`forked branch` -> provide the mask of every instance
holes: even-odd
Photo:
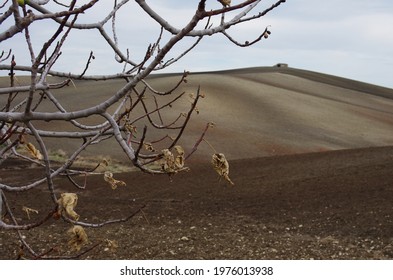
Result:
[[[0,164],[5,166],[11,158],[27,161],[42,170],[40,177],[19,184],[4,180],[0,180],[0,229],[17,231],[20,246],[34,258],[69,258],[50,248],[38,253],[27,239],[22,238],[21,231],[41,226],[59,212],[59,187],[55,178],[67,177],[79,193],[89,187],[89,176],[98,172],[98,168],[74,168],[74,163],[87,149],[99,152],[95,145],[100,143],[121,150],[128,159],[128,164],[150,174],[167,174],[172,178],[174,174],[187,170],[185,163],[203,141],[211,123],[207,124],[191,150],[187,154],[179,144],[190,122],[202,95],[200,84],[191,100],[186,100],[188,89],[186,83],[189,74],[186,70],[169,89],[156,88],[150,78],[152,74],[168,68],[190,53],[205,39],[212,35],[223,34],[231,43],[241,47],[248,47],[269,36],[270,32],[267,27],[253,39],[242,43],[229,34],[230,29],[246,22],[258,20],[282,4],[285,0],[276,1],[271,7],[263,7],[264,1],[258,0],[237,1],[231,6],[229,1],[219,1],[224,4],[217,9],[217,1],[200,0],[193,9],[187,22],[180,26],[176,26],[163,16],[161,11],[153,8],[146,0],[115,0],[103,18],[91,20],[95,7],[107,1],[93,0],[79,6],[76,0],[64,1],[30,0],[27,5],[17,4],[21,1],[11,0],[0,5],[0,25],[5,26],[0,33],[0,42],[6,41],[15,46],[24,46],[24,53],[16,49],[0,51],[0,71],[6,71],[9,77],[0,89]],[[102,52],[96,50],[95,41],[85,43],[91,43],[80,68],[60,71],[56,69],[62,58],[75,61],[76,57],[66,46],[75,32],[87,34],[97,33],[101,41],[111,53],[104,56],[112,57],[119,67],[97,75],[87,75],[97,66],[106,69],[106,65],[101,65],[98,59]],[[41,193],[43,202],[51,206],[36,222],[22,224],[12,204],[16,204],[14,193],[30,192],[44,186],[47,191]],[[137,34],[130,28],[125,36],[121,31],[130,23],[120,21],[120,11],[129,12],[130,18],[135,9],[133,1],[146,18],[158,26],[156,31],[145,45],[143,53],[139,53]],[[144,205],[121,218],[94,223],[78,220],[76,215],[67,216],[62,212],[60,221],[71,224],[73,235],[83,232],[84,227],[98,228],[110,224],[127,222],[143,210]],[[56,162],[52,159],[50,141],[53,137],[59,141],[75,141],[76,145],[70,150],[62,161]],[[112,80],[117,82],[101,91],[99,99],[83,93],[79,89],[87,79],[92,84],[90,91],[95,91],[103,84],[93,85],[97,82]],[[217,172],[229,182],[229,167],[223,155],[215,153]],[[73,243],[80,251],[71,257],[80,257],[99,246],[100,241],[86,248],[85,240],[79,240],[74,236]],[[42,32],[33,32],[34,27],[41,23],[54,26],[53,33],[42,39]],[[193,39],[174,56],[172,51],[187,38]],[[170,114],[182,101],[186,108]],[[76,183],[75,175],[83,175],[83,183]],[[22,31],[24,36],[14,36]],[[124,47],[124,41],[130,44]],[[24,64],[17,61],[29,61]],[[28,75],[28,79],[21,77]]]

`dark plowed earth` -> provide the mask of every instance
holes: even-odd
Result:
[[[152,176],[135,172],[124,174],[115,174],[115,178],[126,182],[127,186],[112,190],[105,182],[102,175],[88,176],[87,190],[75,190],[66,179],[56,179],[55,183],[59,192],[71,191],[78,193],[79,199],[76,211],[81,216],[80,220],[97,223],[110,219],[125,217],[145,205],[142,211],[125,223],[106,226],[98,229],[85,228],[90,240],[88,246],[100,245],[81,257],[95,259],[393,259],[393,147],[380,147],[239,160],[230,161],[230,176],[236,186],[231,186],[218,178],[208,162],[191,164],[191,172],[174,175],[172,183],[167,176]],[[20,232],[37,252],[51,251],[47,256],[54,254],[69,255],[67,230],[70,226],[58,220],[51,219],[40,228]],[[21,211],[22,206],[40,210],[39,214],[30,213],[32,221],[44,216],[51,206],[48,192],[43,187],[39,190],[20,194],[6,193],[7,199],[20,219],[19,224],[28,222],[27,216]],[[0,259],[13,259],[18,257],[20,250],[15,232],[1,230],[0,235]],[[2,166],[0,176],[5,183],[10,180],[22,183],[28,179],[22,175],[27,174],[30,178],[43,176],[42,169],[30,168],[23,173],[16,169],[17,163],[12,163],[12,169]],[[116,241],[118,246],[117,250],[112,250],[105,239]],[[83,177],[77,179],[83,183]],[[30,257],[26,253],[21,257]]]

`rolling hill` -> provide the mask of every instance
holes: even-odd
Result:
[[[213,121],[217,127],[209,133],[207,138],[216,149],[224,152],[233,159],[285,154],[389,145],[393,145],[393,90],[347,79],[293,68],[261,67],[205,73],[197,73],[190,76],[187,86],[184,90],[193,91],[199,84],[206,97],[199,105],[200,115],[194,117],[193,132],[206,121]],[[151,81],[158,86],[164,86],[175,77],[158,77]],[[207,146],[204,152],[210,152]]]
[[[207,122],[215,122],[215,128],[209,131],[206,138],[217,151],[225,153],[229,159],[253,158],[264,156],[356,148],[393,145],[393,89],[386,88],[333,76],[289,67],[259,67],[212,72],[192,73],[187,77],[188,82],[179,88],[177,92],[193,93],[200,86],[205,98],[201,100],[198,106],[200,113],[194,115],[181,144],[187,149],[191,149]],[[110,80],[96,83],[85,81],[76,82],[76,87],[71,86],[58,92],[57,97],[68,110],[80,109],[92,102],[104,100],[125,82],[118,80]],[[178,81],[180,75],[172,74],[152,75],[149,81],[155,88],[168,89]],[[100,153],[123,159],[122,150],[107,143],[99,147]],[[49,140],[54,149],[70,151],[80,142]],[[207,144],[201,144],[194,158],[204,158],[213,151]],[[40,125],[53,129],[60,130],[64,123],[51,122]],[[177,109],[184,110],[189,107],[189,100],[183,100]],[[40,109],[56,110],[48,101]],[[85,120],[88,124],[98,123],[100,118]],[[153,139],[160,136],[150,129],[149,134]],[[168,112],[168,118],[178,116],[173,112]],[[96,154],[96,151],[89,149],[86,154]],[[3,95],[1,102],[6,102]]]

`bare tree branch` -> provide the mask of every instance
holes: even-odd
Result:
[[[186,154],[179,144],[194,113],[198,112],[197,105],[201,97],[201,85],[197,88],[195,96],[188,98],[183,87],[189,74],[186,70],[169,89],[156,88],[149,78],[152,74],[168,68],[190,53],[206,38],[222,33],[231,43],[241,47],[248,47],[268,37],[270,32],[266,26],[261,29],[262,33],[246,42],[241,42],[229,34],[231,28],[261,18],[282,4],[285,0],[276,1],[271,7],[263,7],[263,0],[243,0],[232,6],[225,2],[222,8],[210,10],[206,0],[199,0],[188,20],[183,26],[177,27],[162,16],[161,12],[153,8],[144,0],[115,0],[107,13],[102,18],[85,23],[83,14],[93,13],[98,0],[92,0],[78,7],[76,0],[66,1],[31,0],[25,5],[19,5],[17,0],[8,0],[1,6],[0,23],[6,26],[0,33],[0,42],[6,41],[16,45],[22,37],[26,48],[24,60],[27,65],[17,64],[15,50],[0,51],[0,70],[8,71],[10,79],[0,90],[0,165],[7,164],[8,160],[14,158],[37,165],[43,172],[40,176],[21,183],[0,180],[0,229],[16,231],[22,251],[37,259],[78,258],[97,248],[102,242],[98,242],[71,256],[65,256],[51,248],[36,251],[31,241],[22,237],[21,231],[39,227],[56,215],[63,218],[59,221],[79,226],[99,228],[109,224],[127,222],[141,212],[144,205],[121,218],[103,221],[98,223],[83,222],[59,212],[61,201],[55,179],[61,176],[68,179],[80,193],[89,185],[88,177],[99,172],[99,164],[92,168],[75,168],[76,162],[87,148],[95,149],[98,143],[117,145],[127,157],[130,164],[142,171],[151,174],[166,174],[170,176],[185,170],[184,161],[197,151],[199,144],[204,140],[211,123],[207,124],[191,150]],[[120,69],[113,74],[86,75],[99,62],[91,63],[100,53],[90,44],[86,62],[77,71],[55,71],[63,56],[74,58],[65,47],[75,31],[90,33],[96,32],[100,39],[110,50]],[[132,2],[137,3],[136,8],[157,25],[157,32],[151,35],[141,58],[136,55],[134,40],[128,40],[129,45],[123,46],[118,21],[121,10],[129,11],[131,15],[134,11],[129,8]],[[17,223],[21,220],[13,206],[15,193],[29,192],[44,186],[48,191],[42,193],[42,198],[49,206],[37,221],[30,223]],[[105,89],[103,100],[98,101],[88,96],[89,101],[79,106],[72,106],[62,101],[69,98],[70,104],[79,102],[70,93],[69,84],[74,85],[72,91],[79,92],[78,83],[112,80],[122,80],[117,87]],[[51,161],[49,138],[62,140],[77,139],[78,145],[60,162]],[[38,22],[46,22],[54,26],[53,33],[44,38],[42,45],[35,43],[38,35],[32,31]],[[187,37],[191,39],[189,44],[174,56],[172,51]],[[182,102],[186,98],[187,108],[167,114],[168,110],[176,110],[174,105]],[[173,152],[180,151],[181,166],[175,167]],[[59,126],[46,126],[41,124],[55,121]],[[19,78],[22,72],[29,76],[29,80]],[[82,175],[83,181],[76,179],[75,175]],[[24,36],[15,35],[22,32]],[[24,61],[18,56],[18,61]]]

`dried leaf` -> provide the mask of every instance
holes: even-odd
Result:
[[[178,155],[176,156],[175,161],[175,167],[178,169],[180,169],[184,167],[185,160],[184,159],[184,153],[185,155],[184,149],[180,146],[178,145],[174,147]]]
[[[130,133],[133,134],[137,134],[137,128],[135,126],[131,125],[130,120],[126,119],[125,120],[124,128]]]
[[[33,209],[25,206],[23,206],[22,209],[22,211],[26,212],[27,215],[29,220],[30,220],[30,214],[31,212],[37,214],[39,213],[38,210]]]
[[[68,245],[70,246],[72,250],[81,251],[79,250],[83,247],[82,246],[88,243],[88,238],[86,233],[82,226],[78,225],[74,225],[73,227],[69,229],[67,233],[70,235],[70,240],[68,241]]]
[[[220,2],[223,6],[227,7],[225,6],[230,6],[231,2],[231,0],[218,0],[218,2]]]
[[[179,155],[184,156],[185,152],[183,148],[179,145],[175,145],[177,146],[174,146],[174,148],[178,154]]]
[[[168,150],[170,149],[163,149],[162,151],[164,162],[162,166],[164,171],[168,173],[172,173],[175,172],[175,161],[174,156],[171,151]]]
[[[144,147],[147,151],[154,152],[156,151],[151,143],[144,143],[144,145],[143,143]]]
[[[112,173],[108,171],[104,173],[104,180],[110,185],[113,190],[117,188],[119,186],[126,186],[126,183],[123,181],[117,180],[113,178],[113,173]]]
[[[62,193],[60,198],[59,198],[57,202],[58,204],[58,215],[60,215],[65,212],[69,218],[71,218],[75,220],[78,220],[80,216],[74,211],[75,206],[76,207],[78,199],[77,194],[73,193]]]
[[[213,167],[220,176],[221,177],[222,177],[232,185],[235,185],[229,177],[229,164],[225,157],[226,156],[222,153],[214,153],[212,157],[212,163]]]
[[[176,152],[176,158],[174,155],[169,149],[164,149],[162,150],[163,158],[164,161],[162,165],[162,169],[167,173],[172,174],[181,171],[189,170],[189,168],[188,167],[184,167],[185,162],[184,157],[184,153],[185,155],[184,149],[180,146],[178,145],[174,147],[174,148]]]
[[[35,148],[35,146],[31,143],[26,143],[25,145],[25,149],[35,158],[42,161],[43,157],[39,150]]]

